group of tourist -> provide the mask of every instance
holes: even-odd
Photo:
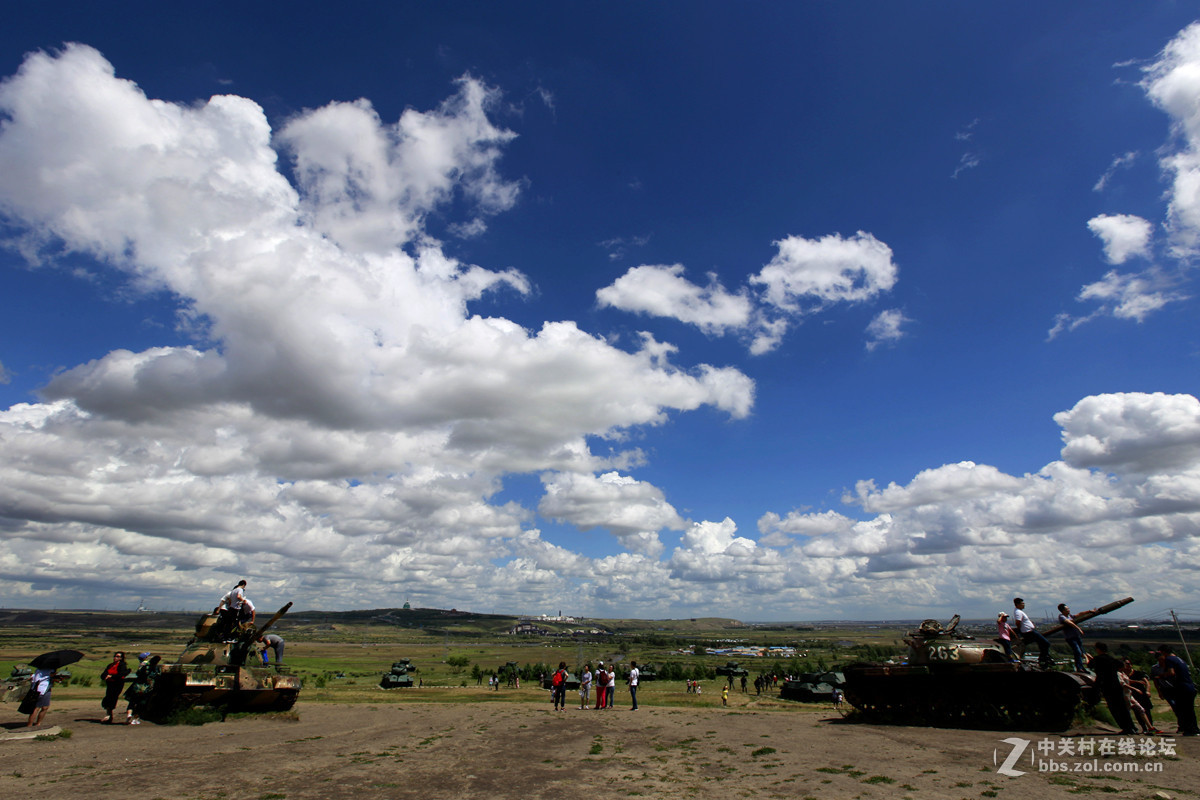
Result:
[[[125,652],[116,651],[112,661],[101,673],[100,678],[105,688],[105,695],[100,704],[106,713],[101,723],[113,725],[116,706],[123,697],[127,704],[125,724],[137,725],[151,701],[155,682],[160,673],[161,657],[147,652],[138,653],[139,666],[134,670],[127,664]],[[238,627],[256,622],[254,604],[245,595],[246,580],[242,580],[222,597],[214,613],[217,617],[218,638],[229,636]],[[63,679],[55,669],[38,669],[31,678],[30,687],[19,709],[20,713],[28,714],[28,727],[39,727],[49,707],[53,683]],[[276,668],[282,664],[285,642],[278,634],[269,633],[257,636],[255,641],[261,648],[262,665],[267,666],[270,662],[270,653],[274,652]]]
[[[615,668],[600,661],[593,673],[590,662],[585,664],[581,673],[579,686],[580,704],[579,709],[610,709],[614,707],[614,690],[617,679]],[[569,673],[565,662],[561,662],[549,679],[552,700],[555,710],[564,710],[566,706],[566,695]],[[637,691],[640,681],[640,672],[635,661],[631,661],[626,680],[631,696],[631,710],[638,710]],[[590,699],[594,689],[595,706],[589,706]]]
[[[1072,614],[1067,604],[1059,603],[1058,623],[1071,654],[1075,671],[1094,673],[1097,686],[1122,734],[1137,734],[1139,725],[1143,734],[1159,733],[1153,723],[1153,705],[1149,687],[1153,683],[1162,699],[1166,701],[1176,716],[1180,735],[1200,735],[1194,706],[1197,690],[1188,665],[1174,654],[1170,645],[1161,645],[1156,652],[1157,661],[1148,674],[1135,668],[1129,659],[1122,660],[1112,656],[1105,642],[1095,642],[1092,654],[1087,654],[1083,643],[1084,632],[1077,622],[1095,615],[1096,610]],[[1014,601],[1013,625],[1009,623],[1009,615],[1003,611],[997,615],[998,638],[1007,656],[1016,661],[1012,644],[1018,636],[1023,645],[1038,644],[1040,665],[1046,669],[1052,665],[1049,652],[1050,642],[1036,627],[1025,610],[1025,601],[1018,596]]]
[[[107,715],[100,721],[105,724],[112,724],[116,707],[124,689],[123,696],[127,704],[125,724],[136,725],[141,723],[141,717],[147,706],[153,693],[154,685],[160,673],[161,657],[144,652],[138,654],[139,664],[134,674],[134,679],[126,689],[125,685],[127,677],[131,671],[126,662],[124,653],[119,651],[114,654],[113,662],[106,667],[100,675],[105,687],[105,695],[101,704]]]
[[[606,667],[604,662],[600,660],[593,674],[590,663],[585,664],[581,677],[579,692],[580,696],[580,710],[589,709],[589,697],[594,686],[595,700],[594,710],[613,708],[613,694],[617,678],[615,670],[611,665]],[[636,673],[636,662],[631,663]]]

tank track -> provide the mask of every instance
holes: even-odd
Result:
[[[847,700],[871,722],[953,728],[1038,731],[1062,731],[1071,727],[1088,689],[1087,681],[1074,673],[1046,671],[1015,665],[979,665],[942,669],[919,666],[900,666],[859,664],[845,669]]]

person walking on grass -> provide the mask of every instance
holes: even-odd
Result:
[[[565,662],[560,662],[558,668],[553,674],[551,680],[551,691],[555,711],[565,710],[565,698],[567,671]]]
[[[640,671],[638,670],[636,661],[631,661],[630,664],[631,667],[628,678],[628,684],[630,689],[631,699],[631,710],[638,710],[637,693],[640,675]]]
[[[594,679],[596,686],[596,697],[595,710],[605,709],[607,700],[606,693],[610,679],[603,661],[600,661]]]
[[[589,692],[593,677],[591,671],[590,664],[585,664],[581,677],[581,681],[579,693],[581,702],[580,709],[584,710],[588,709],[589,697]]]

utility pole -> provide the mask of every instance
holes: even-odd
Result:
[[[1191,654],[1183,637],[1182,631],[1180,627],[1178,618],[1173,608],[1170,612],[1183,648],[1184,654],[1188,662],[1191,671],[1194,676],[1195,672],[1195,667],[1192,659]]]

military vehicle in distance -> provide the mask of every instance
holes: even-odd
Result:
[[[785,681],[780,690],[780,698],[789,700],[807,702],[832,702],[834,689],[845,689],[845,677],[843,673],[834,671],[819,673],[803,673],[796,678]]]
[[[34,669],[26,664],[17,664],[12,667],[11,675],[0,685],[0,702],[13,703],[23,700],[29,688]]]
[[[578,690],[581,685],[581,678],[568,670],[564,684],[565,690]],[[554,671],[544,674],[541,682],[542,688],[549,690],[553,688],[552,682]]]
[[[23,700],[31,685],[31,679],[35,672],[35,668],[27,664],[15,664],[12,668],[10,675],[0,683],[0,702],[7,703],[18,703]],[[56,682],[66,683],[70,681],[72,677],[71,673],[67,667],[57,669],[55,678]]]
[[[956,615],[944,628],[937,620],[926,620],[905,638],[910,653],[904,664],[881,663],[857,664],[844,668],[847,701],[872,721],[939,727],[1042,731],[1062,731],[1070,727],[1081,704],[1094,705],[1100,698],[1093,677],[1086,673],[1050,670],[1021,660],[1013,661],[997,646],[981,643],[956,630],[960,618]],[[1128,597],[1074,617],[1079,622],[1116,610],[1134,600]],[[1050,635],[1061,628],[1054,626],[1042,632]]]
[[[255,660],[255,642],[293,606],[290,601],[260,628],[252,624],[241,625],[223,634],[217,612],[203,615],[196,624],[195,634],[177,661],[163,666],[155,681],[143,715],[146,719],[161,720],[178,710],[197,705],[207,705],[227,710],[267,712],[288,710],[295,704],[302,682],[284,667],[254,667],[246,664]]]
[[[715,673],[719,676],[725,676],[728,684],[733,685],[738,679],[749,676],[749,670],[740,667],[738,662],[728,661],[726,665],[715,669]]]
[[[384,689],[405,688],[412,688],[414,682],[411,673],[419,670],[412,665],[410,659],[405,658],[392,663],[390,672],[383,674],[379,686]]]

